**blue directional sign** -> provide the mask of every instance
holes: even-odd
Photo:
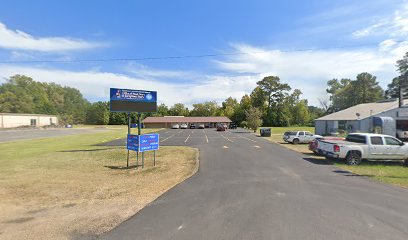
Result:
[[[140,135],[139,148],[139,152],[143,152],[147,151],[158,150],[159,148],[159,134],[143,134],[145,135]]]
[[[129,134],[127,140],[127,149],[130,150],[141,152],[158,150],[159,148],[159,134],[153,134],[135,135]]]
[[[157,92],[154,91],[140,90],[122,89],[114,88],[110,88],[110,110],[116,112],[157,112]]]
[[[139,136],[137,135],[128,134],[127,137],[127,148],[128,150],[139,151]]]

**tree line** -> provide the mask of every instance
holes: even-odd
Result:
[[[406,53],[403,58],[397,61],[396,65],[397,69],[400,74],[399,76],[392,79],[391,83],[388,84],[385,90],[378,83],[376,76],[366,72],[358,74],[355,79],[344,78],[340,79],[333,79],[328,81],[326,91],[329,95],[329,99],[319,99],[320,104],[326,113],[333,113],[350,107],[358,104],[374,102],[381,100],[388,99],[399,98],[400,90],[400,85],[408,85],[408,53]],[[408,98],[408,92],[404,92],[403,98]]]
[[[192,104],[191,110],[182,103],[177,103],[171,106],[161,103],[156,113],[148,113],[142,114],[143,118],[150,116],[226,116],[238,125],[255,129],[259,126],[297,126],[313,125],[315,119],[324,115],[344,109],[362,103],[367,103],[389,98],[395,98],[399,96],[399,88],[402,83],[408,85],[408,52],[402,59],[397,61],[397,66],[400,76],[393,79],[386,90],[381,89],[375,75],[365,72],[358,74],[355,79],[342,78],[328,80],[326,91],[329,95],[329,99],[319,99],[320,107],[309,106],[308,101],[302,98],[302,92],[298,89],[293,89],[289,84],[282,82],[278,76],[268,76],[259,81],[251,93],[245,95],[240,99],[229,97],[219,104],[215,101],[210,101]],[[116,125],[127,124],[127,113],[109,112],[109,102],[97,102],[91,103],[85,99],[79,90],[53,83],[46,83],[38,82],[27,76],[21,75],[16,75],[7,79],[0,87],[0,112],[47,114],[58,115],[62,124],[109,124]],[[130,115],[134,123],[137,117],[135,113]]]

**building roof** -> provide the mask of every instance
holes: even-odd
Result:
[[[399,106],[398,100],[394,100],[388,101],[384,101],[372,103],[368,103],[356,105],[352,107],[327,115],[315,120],[360,120],[387,111],[398,108]]]
[[[40,116],[47,117],[58,117],[55,115],[43,114],[39,114],[23,113],[1,113],[0,111],[0,115],[7,116],[31,116],[42,117]]]
[[[190,117],[170,116],[166,116],[164,117],[148,117],[142,121],[144,122],[142,123],[227,123],[232,122],[229,118],[225,117]]]

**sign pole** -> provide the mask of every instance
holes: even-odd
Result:
[[[156,151],[154,151],[154,167],[155,165],[156,155]]]
[[[142,152],[142,168],[144,168],[144,152]]]
[[[128,111],[128,136],[130,133],[130,127],[131,123],[130,114]],[[127,169],[129,166],[129,152],[130,152],[128,148],[127,153]]]
[[[141,133],[141,124],[140,117],[141,119],[141,114],[142,113],[138,112],[138,125],[137,123],[138,129],[138,134],[140,137]],[[137,166],[139,166],[138,163],[139,156],[139,152],[137,152]],[[142,155],[143,157],[143,154]]]

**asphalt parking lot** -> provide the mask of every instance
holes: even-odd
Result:
[[[176,145],[196,147],[200,149],[200,168],[197,174],[167,192],[139,212],[131,218],[101,237],[101,239],[402,239],[408,239],[408,193],[407,189],[387,185],[340,170],[333,166],[314,162],[307,156],[290,150],[256,136],[242,129],[217,132],[213,129],[175,130],[166,129],[160,132],[161,145]],[[124,144],[123,139],[110,144]]]

